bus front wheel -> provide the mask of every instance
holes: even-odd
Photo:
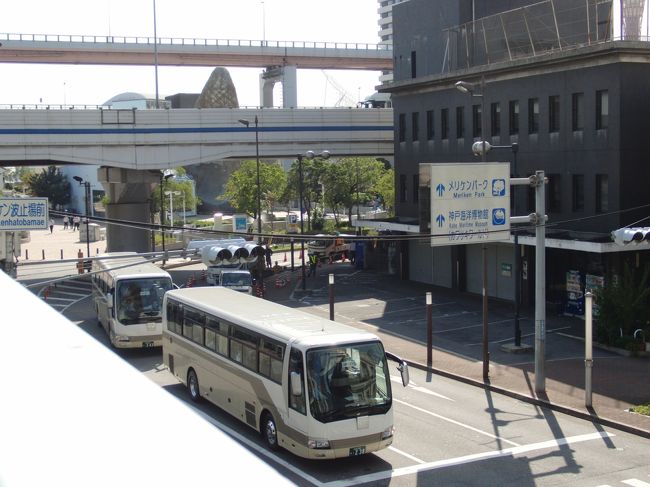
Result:
[[[187,386],[190,397],[193,402],[198,402],[200,399],[199,385],[198,378],[194,370],[190,369],[188,373]]]
[[[269,449],[275,451],[279,449],[277,434],[277,430],[275,421],[273,417],[270,413],[266,412],[263,416],[261,427],[261,431],[263,439]]]

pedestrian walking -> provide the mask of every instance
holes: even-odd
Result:
[[[265,251],[266,263],[266,267],[270,269],[271,267],[272,269],[272,261],[271,259],[273,252],[270,246],[268,245],[267,244]]]
[[[311,276],[316,276],[316,271],[318,260],[318,258],[316,254],[311,254],[308,256],[309,264],[309,268],[308,277]]]
[[[54,224],[54,220],[50,218],[49,223],[50,232],[53,233]]]
[[[69,223],[69,217],[66,215],[64,215],[63,220],[63,229],[66,230],[68,229]]]
[[[81,221],[79,216],[75,216],[73,219],[73,230],[79,230],[80,223]]]

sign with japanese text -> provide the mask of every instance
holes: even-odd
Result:
[[[35,197],[18,198],[14,197],[4,197],[0,199],[0,231],[29,230],[43,230],[48,229],[49,214],[48,207],[48,199]]]
[[[481,243],[510,240],[510,163],[436,163],[429,165],[431,172],[430,180],[431,200],[431,246]]]
[[[235,214],[232,219],[233,225],[233,232],[246,232],[248,227],[248,218],[246,214]]]

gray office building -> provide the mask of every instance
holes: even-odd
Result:
[[[621,274],[624,260],[634,269],[642,269],[649,260],[650,246],[620,247],[612,242],[610,231],[633,224],[649,227],[650,194],[646,180],[650,148],[645,139],[650,131],[650,97],[646,94],[650,75],[650,40],[648,36],[648,0],[409,0],[391,8],[395,79],[381,90],[392,95],[395,121],[396,219],[383,228],[406,233],[431,228],[430,189],[420,182],[421,163],[462,163],[482,161],[472,154],[472,143],[484,140],[496,148],[487,153],[486,161],[509,161],[520,177],[544,170],[549,182],[546,187],[546,258],[547,300],[567,310],[569,281],[580,280],[582,288],[599,286]],[[464,291],[481,294],[481,244],[433,247],[425,239],[405,242],[395,249],[402,277]],[[515,286],[513,240],[488,244],[488,295],[512,300]],[[520,230],[522,300],[529,303],[534,299],[535,251],[534,228]],[[516,213],[522,215],[535,211],[533,190],[516,186]],[[473,93],[461,93],[455,86],[458,80],[473,84]]]

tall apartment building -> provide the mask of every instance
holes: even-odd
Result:
[[[393,33],[392,10],[394,5],[408,0],[378,0],[379,6],[378,10],[379,18],[378,25],[379,23],[379,31],[380,45],[392,46],[393,42]],[[392,71],[384,71],[380,77],[380,81],[383,83],[387,83],[393,80]]]
[[[549,181],[546,187],[546,267],[547,300],[567,305],[569,280],[580,280],[581,289],[620,277],[624,261],[639,271],[650,261],[650,246],[619,247],[611,241],[610,231],[633,224],[649,225],[650,195],[645,178],[650,151],[645,139],[650,131],[650,99],[645,92],[650,74],[650,39],[648,35],[648,0],[410,0],[392,9],[392,29],[395,64],[393,82],[379,91],[391,93],[395,120],[396,219],[383,227],[407,233],[431,228],[430,188],[420,178],[420,164],[481,162],[472,152],[472,143],[484,140],[499,148],[487,153],[487,161],[514,162],[516,156],[518,177],[544,170]],[[431,247],[426,239],[406,242],[392,252],[400,266],[402,277],[478,294],[482,293],[481,245]],[[514,276],[513,241],[488,244],[488,295],[512,300],[516,277],[521,278],[523,302],[530,302],[534,296],[535,250],[534,229],[520,231],[522,274]],[[515,189],[520,216],[534,211],[533,192],[524,186]],[[459,92],[454,85],[460,80],[474,84],[474,95]]]

